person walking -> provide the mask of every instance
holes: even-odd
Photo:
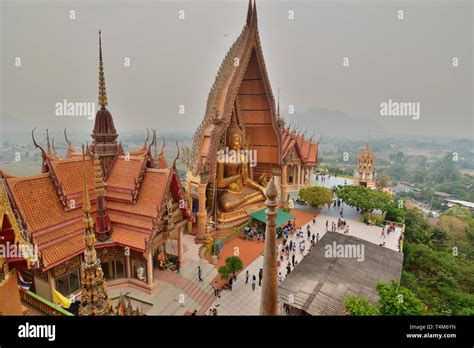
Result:
[[[317,233],[316,236],[316,242],[319,242],[319,233]]]
[[[252,277],[252,290],[255,290],[256,284],[256,277],[254,274]]]
[[[314,215],[313,220],[313,226],[316,222],[316,215]]]
[[[260,268],[259,273],[259,286],[261,286],[261,284],[263,276],[263,270],[264,269]]]
[[[217,281],[214,281],[214,283],[212,287],[213,287],[214,292],[214,296],[218,296],[219,294],[219,287]]]
[[[293,254],[292,257],[292,263],[294,269],[295,266],[295,254]]]
[[[201,278],[202,274],[201,268],[202,267],[198,266],[198,279],[199,281],[203,281],[202,276]]]
[[[286,267],[287,272],[286,275],[287,276],[290,274],[291,270],[291,266],[289,260]]]
[[[249,272],[247,269],[246,274],[246,280],[245,284],[247,284],[249,279]]]
[[[279,272],[278,277],[278,282],[280,286],[283,280],[283,278],[281,272]]]
[[[308,227],[307,234],[307,240],[310,240],[311,234],[311,232],[310,227],[309,229]],[[309,227],[309,225],[307,226]]]
[[[179,273],[180,273],[180,262],[179,257],[176,262],[176,272]]]
[[[233,282],[233,278],[231,278],[233,277],[229,278],[228,283],[228,287],[229,291],[232,291]]]
[[[326,231],[328,231],[328,226],[329,222],[330,221],[326,220]]]

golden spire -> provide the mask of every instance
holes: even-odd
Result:
[[[93,247],[95,240],[90,246],[89,244],[91,239],[87,237],[91,233],[94,237],[93,226],[93,221],[90,214],[91,206],[89,198],[89,194],[87,184],[86,166],[85,161],[85,154],[84,145],[82,145],[83,163],[83,210],[84,216],[83,214],[83,219],[85,230],[85,240],[87,248]]]
[[[102,53],[101,38],[101,32],[99,29],[99,94],[98,99],[101,109],[105,109],[108,104],[107,103],[106,88],[105,83],[105,79],[103,65]]]
[[[97,152],[95,152],[94,155],[94,163],[95,183],[95,190],[98,196],[103,196],[105,193],[103,176],[101,164],[99,156]]]

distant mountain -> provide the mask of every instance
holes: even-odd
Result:
[[[307,136],[310,136],[314,133],[318,138],[322,133],[324,137],[346,137],[367,138],[369,129],[371,137],[394,135],[373,121],[357,119],[354,118],[344,112],[337,110],[332,110],[317,108],[313,108],[302,113],[296,113],[293,115],[283,115],[286,123],[297,125],[301,131],[307,130]]]

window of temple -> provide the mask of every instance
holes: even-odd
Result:
[[[59,292],[65,296],[68,296],[76,291],[80,288],[80,272],[79,268],[77,268],[68,273],[61,276],[56,279],[56,288]]]
[[[102,271],[103,269],[105,279],[111,279],[124,278],[125,276],[125,263],[123,259],[119,259],[117,260],[112,260],[108,262],[103,262],[102,265]]]
[[[293,184],[293,176],[289,176],[288,178],[288,182],[289,184]]]
[[[132,277],[147,283],[147,267],[146,260],[136,258],[132,258],[131,262],[132,266]]]

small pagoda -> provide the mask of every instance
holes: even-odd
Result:
[[[370,149],[369,143],[368,142],[364,150],[361,154],[358,159],[358,164],[357,168],[354,173],[354,179],[353,184],[356,186],[363,186],[368,187],[372,189],[376,189],[376,178],[375,165],[376,157]]]

